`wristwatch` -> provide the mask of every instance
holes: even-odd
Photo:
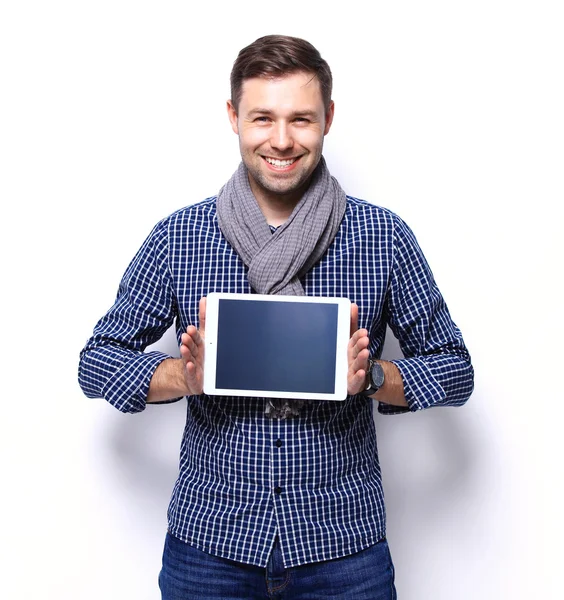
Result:
[[[369,358],[369,363],[367,371],[367,386],[361,395],[367,396],[371,396],[377,392],[384,384],[384,371],[381,365],[377,362]]]

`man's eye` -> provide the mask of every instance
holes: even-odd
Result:
[[[299,124],[306,124],[310,122],[309,119],[301,117],[297,117],[296,119],[295,117],[295,122]]]
[[[269,118],[265,116],[263,116],[255,118],[255,122],[268,122]]]

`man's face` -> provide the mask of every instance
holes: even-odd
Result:
[[[324,137],[329,131],[333,119],[334,107],[333,102],[326,112],[318,80],[309,73],[300,72],[275,79],[255,78],[244,80],[238,113],[228,101],[228,114],[234,131],[239,137],[241,155],[250,175],[251,187],[258,201],[287,196],[289,200],[298,200],[321,157]]]

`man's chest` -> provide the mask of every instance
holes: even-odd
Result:
[[[322,258],[301,280],[307,296],[345,297],[359,305],[359,326],[370,329],[382,319],[391,270],[391,261],[386,247],[371,240],[369,236],[352,239],[338,235],[334,242]],[[234,251],[221,235],[209,235],[205,239],[193,241],[173,250],[171,264],[173,291],[182,330],[189,324],[197,324],[199,300],[211,292],[244,293],[253,293],[247,279],[247,269]]]

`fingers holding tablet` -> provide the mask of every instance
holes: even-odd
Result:
[[[201,298],[199,305],[199,318],[200,330],[193,326],[188,326],[186,332],[181,335],[180,355],[184,363],[184,375],[190,394],[197,395],[201,394],[203,390],[204,368],[205,342],[205,330],[206,298]]]
[[[358,394],[365,389],[366,371],[368,366],[369,352],[368,348],[369,342],[368,331],[365,329],[355,330],[349,342],[347,352],[348,361],[347,388],[350,395]]]

